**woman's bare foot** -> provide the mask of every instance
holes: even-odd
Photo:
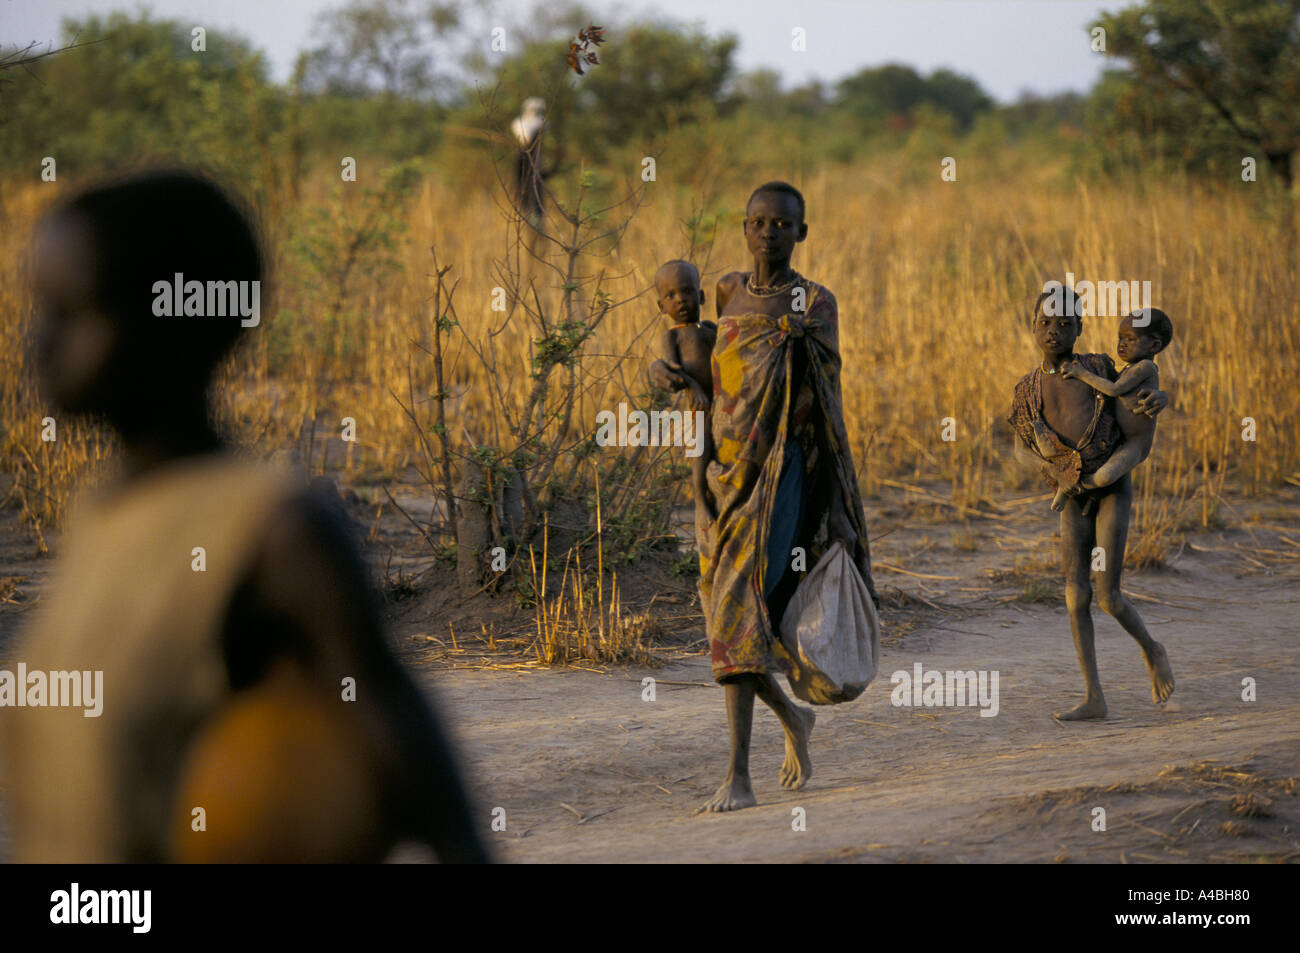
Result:
[[[791,790],[796,790],[804,786],[812,772],[808,743],[816,718],[814,711],[796,707],[795,710],[800,720],[800,724],[793,733],[787,729],[785,737],[785,758],[779,773],[779,779],[782,786]]]
[[[1175,685],[1175,679],[1164,648],[1160,643],[1154,641],[1152,651],[1145,657],[1152,684],[1152,697],[1157,704],[1164,703],[1174,691]]]
[[[750,779],[746,776],[736,776],[729,774],[712,798],[694,813],[733,811],[755,805],[756,800],[753,794]]]
[[[1076,707],[1064,712],[1054,713],[1054,717],[1062,721],[1105,719],[1108,710],[1103,698],[1099,697],[1095,699],[1087,699]]]

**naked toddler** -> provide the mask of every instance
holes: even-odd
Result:
[[[1156,423],[1154,417],[1137,409],[1141,391],[1159,389],[1158,370],[1153,358],[1167,347],[1173,336],[1172,321],[1161,309],[1150,309],[1142,325],[1135,322],[1145,314],[1140,310],[1125,317],[1120,326],[1116,353],[1127,364],[1114,382],[1092,373],[1076,361],[1065,364],[1060,371],[1062,378],[1081,381],[1099,393],[1116,399],[1115,417],[1125,441],[1100,468],[1080,478],[1078,490],[1087,491],[1113,484],[1146,459],[1152,448]],[[1052,505],[1053,510],[1062,510],[1070,491],[1060,488]]]
[[[689,410],[708,413],[712,405],[713,386],[711,364],[718,326],[712,321],[700,321],[700,308],[704,300],[698,269],[688,262],[676,260],[665,263],[656,273],[655,282],[659,310],[674,323],[664,331],[660,341],[660,358],[650,366],[650,378],[655,385],[667,390],[690,389]],[[711,519],[716,518],[712,498],[708,491],[706,476],[708,465],[713,456],[711,429],[706,416],[701,438],[701,453],[692,460],[693,484],[697,500],[704,505]]]

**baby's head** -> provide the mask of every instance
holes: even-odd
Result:
[[[704,294],[700,287],[700,275],[695,266],[688,262],[680,260],[672,260],[660,267],[655,277],[658,308],[676,324],[691,324],[699,321],[700,308],[704,300]]]
[[[225,192],[202,176],[186,171],[151,171],[99,183],[59,203],[38,225],[34,241],[35,365],[45,394],[59,410],[107,414],[114,425],[139,425],[175,403],[202,399],[213,371],[238,339],[242,319],[236,308],[221,316],[177,314],[171,292],[163,310],[155,284],[237,282],[261,282],[264,269],[260,245],[249,215]]]
[[[1119,328],[1117,346],[1117,356],[1127,364],[1152,358],[1167,347],[1173,336],[1172,322],[1166,313],[1157,308],[1137,309],[1122,320]]]

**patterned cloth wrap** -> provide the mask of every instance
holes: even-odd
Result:
[[[853,549],[854,562],[874,597],[865,517],[842,412],[837,304],[828,289],[804,279],[806,311],[775,317],[759,313],[721,316],[712,361],[714,397],[710,420],[716,453],[707,470],[708,484],[717,505],[718,519],[713,523],[697,503],[696,520],[701,566],[700,592],[711,651],[713,676],[719,683],[741,673],[791,673],[795,662],[777,635],[780,619],[772,619],[765,594],[774,511],[783,464],[790,459],[803,467],[797,484],[804,502],[801,527],[795,537],[806,548],[807,568],[812,569],[830,542],[825,524],[832,492],[839,492],[857,539]],[[804,348],[802,381],[794,388],[797,348]],[[788,441],[798,441],[800,453],[786,454]]]
[[[1044,375],[1040,365],[1017,383],[1008,420],[1017,436],[1030,451],[1044,460],[1051,472],[1043,477],[1052,487],[1075,488],[1082,477],[1098,470],[1124,440],[1113,410],[1112,399],[1096,391],[1093,415],[1077,449],[1069,447],[1043,418],[1042,379]],[[1113,381],[1118,377],[1112,358],[1105,354],[1083,354],[1074,356],[1084,368],[1095,375]],[[1045,458],[1039,450],[1035,438],[1035,423],[1041,423],[1046,437],[1056,452]]]

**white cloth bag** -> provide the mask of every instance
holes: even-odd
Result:
[[[800,699],[815,704],[835,704],[856,699],[876,675],[879,652],[879,624],[870,594],[842,541],[836,539],[796,589],[781,621],[780,635],[782,643],[794,659],[796,669],[789,677],[792,691]]]

